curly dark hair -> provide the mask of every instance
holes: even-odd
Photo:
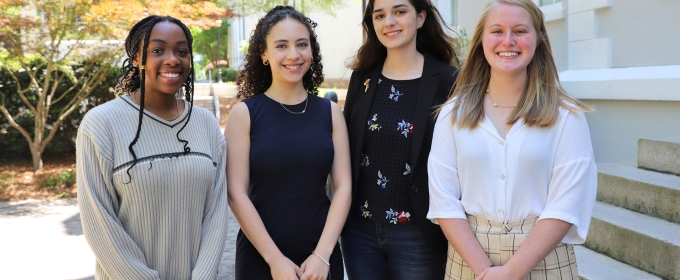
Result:
[[[318,25],[307,17],[290,6],[277,6],[269,11],[265,16],[259,19],[258,23],[249,40],[249,47],[246,55],[244,68],[240,73],[236,80],[238,88],[237,97],[249,98],[265,92],[272,85],[272,75],[271,68],[263,63],[261,55],[266,49],[266,38],[273,26],[280,21],[287,18],[295,19],[307,27],[310,35],[310,42],[312,49],[312,61],[309,69],[303,77],[303,85],[308,94],[317,95],[319,85],[324,81],[323,68],[321,61],[320,49],[314,29]]]
[[[178,25],[186,35],[188,42],[191,61],[189,75],[183,84],[184,94],[185,99],[190,103],[187,119],[176,135],[178,141],[184,144],[183,153],[190,153],[189,141],[181,139],[179,135],[190,121],[193,105],[194,80],[194,72],[193,51],[192,46],[193,38],[187,26],[178,19],[168,16],[150,15],[135,24],[130,31],[125,41],[125,48],[127,57],[124,62],[114,90],[116,95],[125,94],[131,94],[140,88],[139,113],[138,125],[135,137],[130,144],[128,148],[133,158],[133,163],[127,170],[128,177],[130,178],[130,169],[136,165],[138,160],[137,156],[133,149],[139,138],[141,129],[144,112],[145,84],[146,70],[134,66],[132,61],[141,50],[142,54],[140,65],[146,65],[148,43],[151,32],[154,26],[160,22],[169,22]]]
[[[445,28],[451,30],[445,23],[437,9],[430,0],[409,0],[410,4],[414,6],[416,12],[426,11],[425,21],[422,26],[417,32],[416,49],[420,52],[427,52],[438,60],[453,66],[460,66],[453,44],[456,44],[455,39],[445,32]],[[364,13],[362,21],[364,36],[364,41],[357,54],[348,66],[353,70],[368,70],[380,66],[385,60],[387,56],[387,49],[379,40],[375,32],[373,21],[373,13],[375,0],[369,0]]]

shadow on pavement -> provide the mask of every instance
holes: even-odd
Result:
[[[62,223],[64,227],[65,231],[68,235],[83,235],[82,225],[81,222],[80,215],[79,213],[63,221]]]

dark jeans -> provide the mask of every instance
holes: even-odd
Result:
[[[423,235],[418,227],[413,225],[396,225],[376,222],[359,217],[349,216],[341,240],[342,251],[349,280],[440,280],[444,279],[447,257],[446,250],[441,253],[437,253],[427,244]]]

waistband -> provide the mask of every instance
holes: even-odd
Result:
[[[470,226],[473,232],[477,233],[498,234],[528,234],[532,230],[536,223],[538,217],[520,220],[504,222],[500,222],[492,221],[470,215],[467,215],[467,219]]]

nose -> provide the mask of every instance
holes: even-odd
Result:
[[[387,15],[385,17],[385,26],[388,27],[394,26],[396,21],[393,15],[389,13],[387,13]]]
[[[165,53],[169,54],[168,55],[165,60],[165,63],[168,65],[173,66],[179,64],[180,61],[176,54],[173,52],[170,51]]]
[[[287,56],[286,54],[287,59],[292,60],[297,60],[300,56],[300,55],[296,47],[290,47],[292,48],[288,48]]]
[[[503,45],[508,46],[514,46],[515,42],[513,41],[515,41],[513,32],[507,32],[503,39]]]

